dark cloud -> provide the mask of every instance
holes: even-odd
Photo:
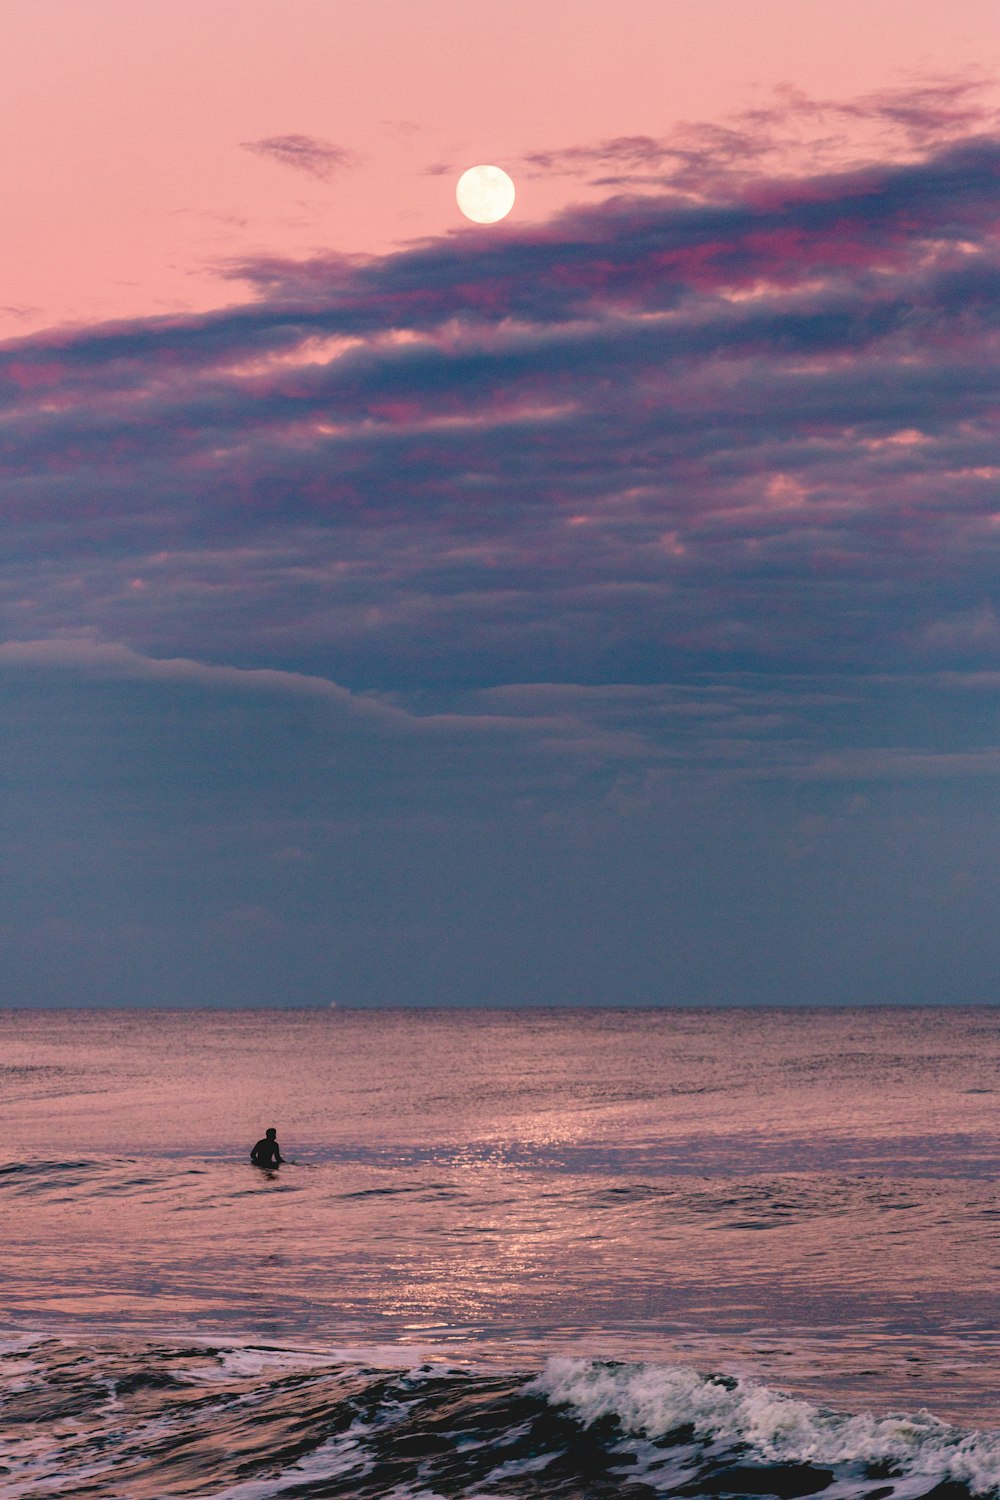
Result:
[[[270,158],[279,164],[307,174],[325,182],[343,170],[357,166],[359,159],[356,153],[348,148],[302,134],[290,134],[241,143],[244,150]]]
[[[343,954],[355,998],[438,998],[450,961],[471,999],[514,999],[534,959],[543,998],[607,998],[616,973],[629,972],[635,998],[654,999],[665,972],[675,999],[731,998],[724,980],[762,948],[750,999],[819,998],[863,998],[851,961],[871,978],[870,998],[916,998],[888,954],[935,933],[940,955],[969,949],[963,998],[978,998],[996,952],[986,918],[1000,737],[994,685],[1000,666],[1000,253],[1000,149],[959,87],[857,104],[908,130],[909,152],[847,169],[789,173],[717,130],[690,144],[709,166],[697,198],[671,184],[576,207],[542,225],[463,231],[377,259],[262,260],[232,269],[255,289],[252,301],[213,313],[53,331],[0,347],[0,461],[5,466],[0,666],[6,696],[7,853],[15,891],[9,961],[23,978],[46,946],[112,921],[87,962],[107,976],[115,941],[164,963],[173,983],[226,985],[234,932],[247,933],[316,989],[329,944]],[[657,143],[636,139],[578,151],[628,169],[661,171]],[[362,959],[378,924],[411,956],[395,975]],[[187,929],[205,972],[171,968],[167,933]],[[892,937],[878,950],[877,913]]]

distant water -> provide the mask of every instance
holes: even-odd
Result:
[[[1000,1269],[1000,1009],[952,1010],[467,1012],[0,1012],[2,1320],[0,1327],[0,1497],[338,1497],[400,1500],[821,1494],[825,1500],[911,1500],[1000,1493],[999,1273]],[[248,1147],[273,1123],[290,1164],[270,1176],[248,1165]]]

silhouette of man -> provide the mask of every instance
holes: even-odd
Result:
[[[265,1136],[256,1143],[252,1150],[250,1159],[253,1164],[263,1168],[270,1168],[279,1166],[283,1160],[276,1137],[276,1129],[272,1127],[266,1130]]]

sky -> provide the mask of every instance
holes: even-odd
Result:
[[[37,1006],[996,1004],[1000,949],[996,871],[1000,808],[1000,10],[979,0],[502,0],[212,0],[15,0],[1,16],[0,173],[4,220],[0,371],[3,548],[0,554],[0,1004]],[[454,205],[456,178],[477,161],[501,165],[516,182],[515,210],[499,225],[471,226]]]

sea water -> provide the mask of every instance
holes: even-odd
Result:
[[[773,1010],[0,1012],[2,1274],[0,1496],[204,1497],[623,1497],[823,1494],[826,1500],[902,1500],[1000,1493],[998,1345],[1000,1010],[944,1009]],[[249,1147],[272,1124],[288,1162],[271,1174],[249,1165]]]

